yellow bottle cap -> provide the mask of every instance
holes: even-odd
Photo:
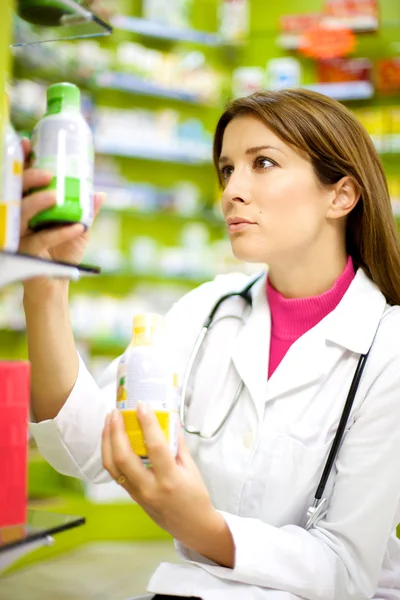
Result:
[[[162,316],[154,313],[136,314],[133,319],[133,344],[151,344],[153,341],[154,333],[162,328],[164,320]]]

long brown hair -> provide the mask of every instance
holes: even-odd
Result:
[[[389,304],[400,305],[400,243],[392,208],[386,179],[381,161],[368,133],[351,112],[340,103],[316,92],[299,89],[260,92],[232,101],[218,121],[214,138],[214,161],[217,171],[225,128],[232,119],[240,115],[249,114],[258,118],[284,141],[306,152],[310,158],[317,178],[322,185],[334,184],[345,176],[350,176],[356,184],[360,192],[360,199],[347,218],[346,242],[348,254],[352,256],[355,268],[361,267],[380,289]]]

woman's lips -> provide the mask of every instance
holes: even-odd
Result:
[[[233,233],[242,231],[256,224],[245,219],[236,218],[232,218],[232,217],[227,219],[227,224],[228,232]]]
[[[254,223],[242,222],[238,222],[240,223],[233,223],[229,225],[228,226],[228,231],[231,233],[242,231],[254,225]]]

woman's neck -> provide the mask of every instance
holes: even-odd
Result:
[[[335,259],[330,261],[322,256],[314,256],[312,261],[307,263],[300,260],[294,265],[280,266],[270,265],[268,276],[271,286],[286,298],[306,298],[320,295],[330,289],[346,267],[348,256],[344,252],[343,255],[335,257]]]

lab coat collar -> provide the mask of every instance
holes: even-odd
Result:
[[[245,326],[238,337],[232,352],[232,360],[238,372],[254,401],[258,416],[262,418],[265,402],[273,399],[289,391],[312,383],[321,378],[339,356],[343,348],[358,353],[366,353],[371,345],[386,304],[385,298],[378,288],[367,276],[362,269],[358,269],[354,279],[338,306],[318,324],[295,342],[290,348],[283,360],[269,380],[267,376],[268,372],[271,325],[271,317],[265,290],[267,273],[263,275],[252,288],[253,307]]]
[[[386,299],[378,287],[366,274],[362,268],[358,268],[354,278],[342,299],[335,309],[324,318],[321,329],[325,334],[325,339],[356,353],[366,353],[371,345],[386,305]],[[252,287],[253,309],[255,313],[263,303],[267,303],[266,292],[265,292],[267,273]]]

